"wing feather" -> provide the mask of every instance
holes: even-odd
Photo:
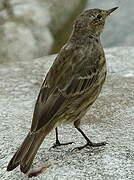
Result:
[[[58,89],[58,88],[50,95],[45,103],[45,104],[41,102],[38,101],[38,105],[36,105],[35,110],[38,109],[36,110],[38,110],[40,105],[40,111],[38,115],[40,116],[38,117],[37,117],[36,113],[38,112],[35,111],[35,115],[33,116],[33,120],[35,117],[35,121],[37,121],[37,119],[39,119],[38,124],[37,122],[35,127],[35,125],[32,126],[31,131],[37,131],[49,122],[49,121],[56,113],[62,105],[64,102],[66,98],[63,95]]]
[[[81,73],[77,75],[77,74],[74,76],[62,91],[62,92],[66,93],[66,96],[71,97],[72,97],[83,94],[87,89],[91,88],[94,83],[96,80],[98,76],[98,70],[94,67],[96,66],[92,66],[85,69],[86,70],[81,71]]]
[[[74,54],[71,58],[70,55],[72,52],[72,48],[70,54],[67,49],[67,54],[66,54],[64,49],[64,53],[63,55],[61,50],[61,52],[56,59],[54,63],[48,73],[40,91],[35,107],[31,129],[31,131],[35,131],[34,132],[38,130],[44,126],[54,117],[61,107],[66,100],[70,99],[75,96],[79,96],[83,93],[89,88],[91,88],[98,75],[98,71],[96,70],[96,66],[92,66],[94,65],[88,67],[86,61],[85,66],[80,66],[83,68],[77,70],[77,66],[75,69],[71,69],[71,65],[67,70],[66,67],[66,63],[73,57],[72,62],[75,60],[78,53]],[[55,77],[57,79],[53,79],[55,74],[57,75],[58,79]],[[60,70],[56,72],[56,68]],[[65,76],[64,76],[65,73],[67,75]],[[61,74],[63,74],[63,75],[62,77]]]

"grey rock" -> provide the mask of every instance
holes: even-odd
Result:
[[[114,1],[100,0],[102,1],[96,0],[89,0],[89,2],[87,6],[87,8],[100,8],[107,9],[118,6],[119,7],[108,19],[106,25],[105,32],[102,39],[104,43],[105,47],[122,46],[133,46],[134,44],[134,38],[133,34],[134,30],[134,22],[133,13],[134,1],[132,0],[124,0],[126,1],[118,0]]]
[[[60,139],[63,142],[70,141],[74,141],[75,143],[71,145],[54,149],[49,149],[55,141],[55,134],[53,132],[46,138],[37,155],[34,162],[34,168],[39,167],[47,163],[51,163],[51,167],[49,168],[38,177],[32,179],[41,180],[49,180],[74,179],[115,180],[119,179],[124,180],[134,179],[134,142],[133,138],[134,130],[134,122],[133,124],[134,116],[134,66],[134,48],[124,47],[126,48],[115,48],[105,49],[109,70],[107,80],[104,86],[101,94],[95,103],[83,118],[83,123],[82,128],[85,132],[94,142],[107,141],[108,143],[105,147],[84,149],[80,151],[72,151],[72,149],[85,143],[83,139],[77,131],[70,125],[59,127]],[[1,84],[0,93],[0,117],[1,121],[0,132],[0,179],[5,180],[25,180],[28,178],[18,170],[20,168],[16,168],[13,172],[6,172],[6,168],[7,164],[19,145],[21,144],[30,127],[34,105],[42,80],[53,62],[55,55],[33,60],[32,63],[29,61],[19,61],[15,63],[1,64],[0,67],[0,80]]]
[[[64,31],[63,29],[67,22],[69,23],[72,22],[72,18],[78,14],[80,10],[84,8],[87,0],[75,0],[69,3],[68,4],[68,0],[61,1],[59,0],[46,0],[48,1],[40,0],[5,0],[1,1],[0,8],[0,44],[1,42],[0,51],[0,63],[4,61],[5,62],[14,60],[15,61],[27,59],[32,59],[43,56],[47,54],[51,51],[53,44],[58,44],[59,40],[63,44],[63,40],[61,32],[63,33]],[[65,28],[66,29],[65,34],[69,31]]]
[[[33,58],[35,58],[48,54],[48,53],[50,50],[53,43],[53,38],[48,26],[50,22],[51,19],[50,14],[47,7],[47,5],[45,2],[46,6],[42,5],[41,1],[33,0],[28,0],[30,1],[24,0],[18,0],[20,1],[11,0],[11,5],[13,8],[14,18],[15,16],[14,21],[23,22],[31,32],[31,33],[34,38],[35,43],[36,41],[36,48],[37,50],[35,54],[33,50]],[[27,39],[24,40],[27,42]]]
[[[19,25],[13,22],[8,22],[1,26],[0,40],[1,38],[0,45],[0,63],[4,62],[5,60],[6,62],[10,61],[12,62],[18,60],[16,61],[32,59],[37,52],[36,46],[36,42],[30,30],[25,25],[20,23]]]

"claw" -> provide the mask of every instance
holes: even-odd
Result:
[[[86,147],[99,147],[104,146],[108,143],[107,142],[95,143],[88,142],[88,143],[83,146],[77,147],[72,150],[72,151],[76,150],[80,150]]]
[[[62,143],[61,144],[58,140],[58,142],[54,143],[52,147],[49,148],[51,149],[52,148],[56,148],[60,146],[65,146],[71,144],[75,143],[74,142]]]

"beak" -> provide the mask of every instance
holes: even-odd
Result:
[[[107,17],[109,15],[114,11],[119,8],[117,7],[110,9],[106,11],[106,12]]]

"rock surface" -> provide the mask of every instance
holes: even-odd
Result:
[[[69,3],[68,4],[68,0],[61,1],[59,0],[27,0],[2,0],[0,4],[0,63],[8,61],[16,61],[35,58],[43,56],[47,54],[51,51],[53,44],[59,43],[59,39],[63,43],[62,33],[67,34],[70,30],[64,27],[71,23],[73,19],[85,6],[87,0],[74,0]]]
[[[83,179],[96,180],[130,180],[134,179],[134,102],[134,48],[129,48],[111,48],[105,50],[109,69],[108,77],[101,94],[90,110],[83,119],[84,125],[83,123],[82,128],[85,132],[94,142],[107,141],[108,143],[105,147],[84,149],[80,151],[70,151],[74,148],[85,143],[84,140],[76,130],[70,125],[59,128],[60,138],[61,142],[74,141],[75,143],[71,145],[54,149],[49,149],[55,141],[55,134],[53,132],[46,138],[39,151],[34,162],[34,168],[45,164],[47,160],[52,165],[47,170],[38,177],[32,179],[39,180]],[[28,61],[0,65],[0,80],[1,84],[0,93],[0,117],[1,121],[0,130],[0,179],[5,180],[27,180],[26,176],[20,172],[18,168],[11,172],[6,172],[6,168],[7,164],[27,133],[30,126],[35,100],[41,83],[45,75],[52,63],[55,56],[49,56],[33,60],[32,63]]]
[[[102,0],[101,1],[97,0],[89,0],[89,2],[87,6],[87,8],[100,8],[107,9],[118,6],[119,8],[108,18],[105,29],[105,33],[103,33],[103,37],[102,39],[104,43],[105,47],[118,46],[133,46],[134,44],[134,38],[133,34],[134,30],[134,23],[133,13],[134,1],[132,0],[124,0],[126,1],[118,0],[114,1]]]

